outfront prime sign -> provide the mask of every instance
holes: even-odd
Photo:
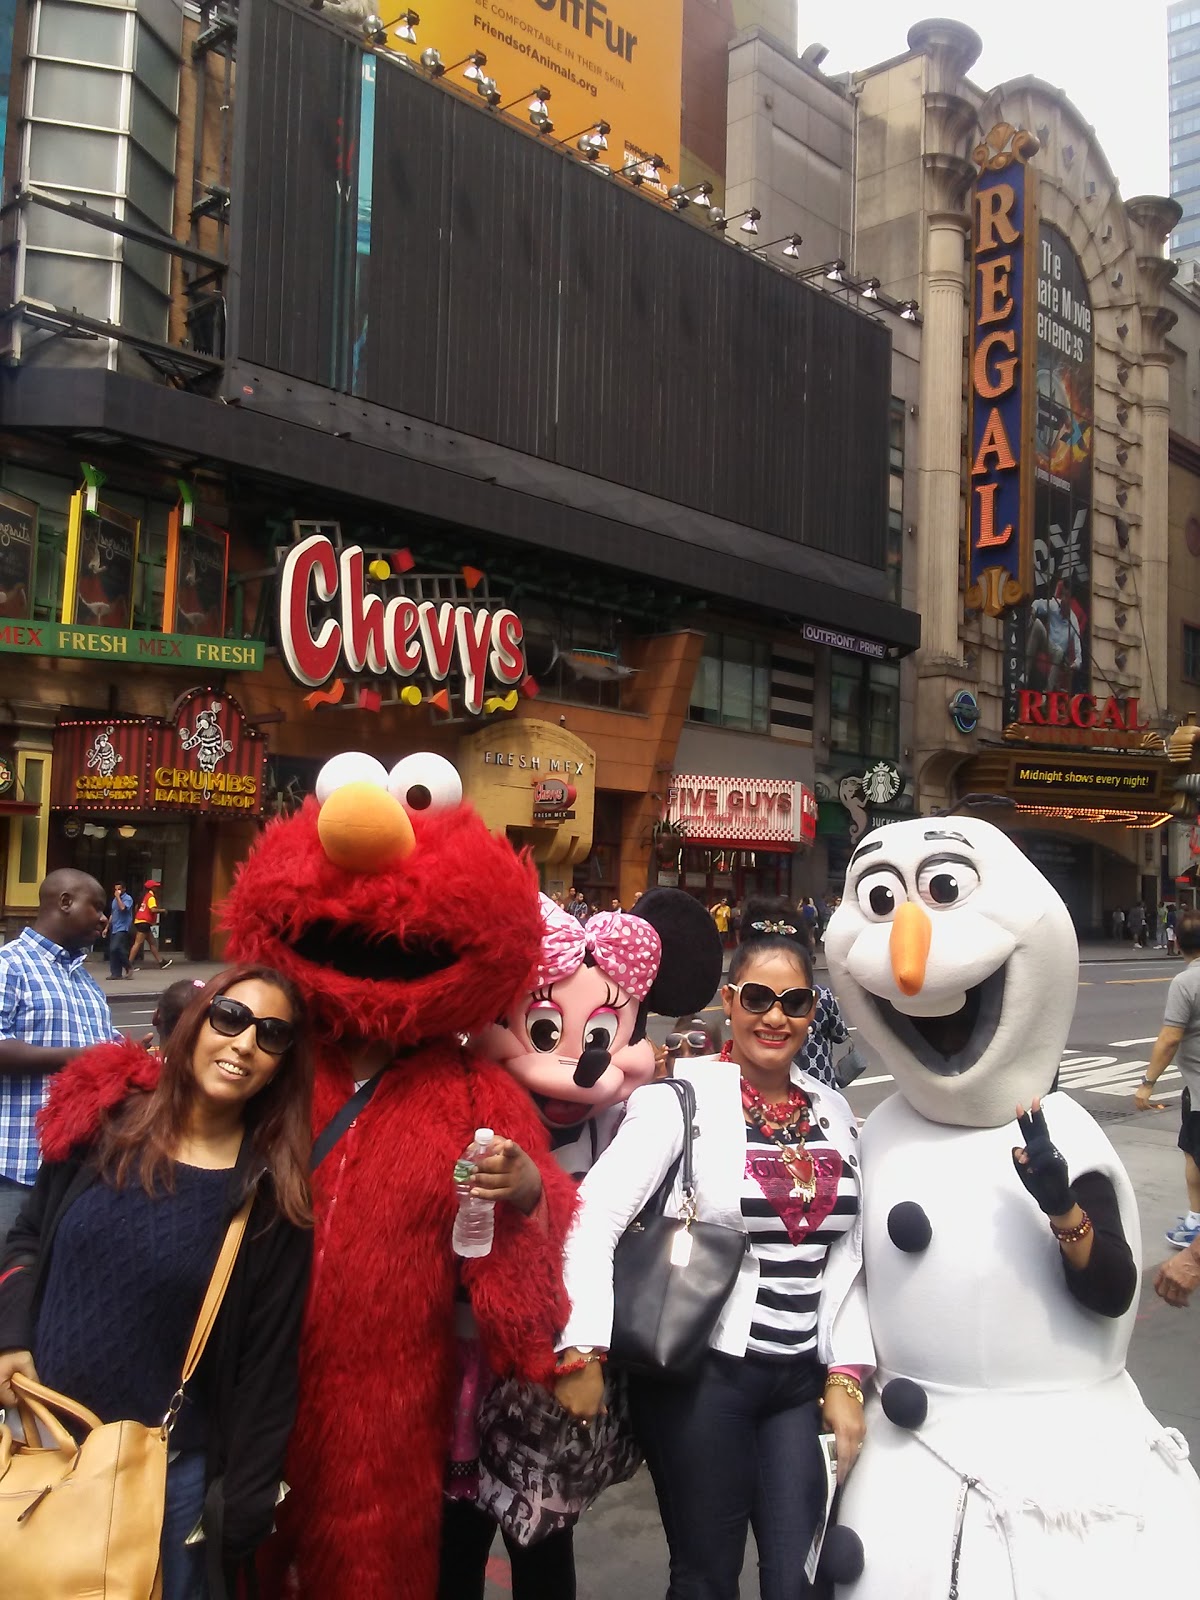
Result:
[[[1028,597],[1032,587],[1032,518],[1030,461],[1034,387],[1036,243],[1034,181],[1025,164],[1039,146],[1032,136],[1001,123],[974,152],[980,170],[973,197],[968,538],[966,599],[968,606],[996,616]]]

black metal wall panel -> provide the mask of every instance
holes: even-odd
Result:
[[[884,562],[891,348],[887,328],[768,266],[730,239],[724,240],[489,112],[383,57],[366,58],[355,40],[286,0],[243,0],[239,66],[238,204],[233,245],[239,286],[233,305],[230,354],[635,490],[878,567]],[[373,142],[372,202],[358,214],[358,145]],[[364,61],[375,67],[374,91],[362,92]]]

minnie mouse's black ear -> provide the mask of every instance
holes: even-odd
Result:
[[[640,896],[632,913],[655,926],[662,943],[662,957],[657,977],[644,1003],[645,1008],[660,1015],[677,1016],[703,1009],[711,1001],[721,981],[723,956],[721,937],[709,912],[700,901],[683,891],[670,888],[655,888]]]

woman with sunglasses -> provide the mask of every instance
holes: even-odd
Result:
[[[677,1061],[716,1054],[719,1046],[716,1030],[699,1015],[694,1014],[677,1018],[673,1028],[664,1038],[666,1075],[672,1075]]]
[[[825,1505],[825,1471],[818,1435],[825,1430],[836,1437],[839,1479],[852,1468],[864,1436],[861,1379],[874,1360],[869,1328],[849,1290],[861,1267],[861,1196],[857,1121],[841,1096],[792,1065],[811,1021],[816,999],[809,953],[786,937],[769,935],[737,948],[721,998],[732,1036],[718,1055],[678,1064],[695,1089],[699,1134],[694,1147],[698,1218],[745,1231],[751,1246],[717,1323],[700,1376],[685,1383],[637,1376],[629,1382],[634,1423],[654,1481],[670,1553],[670,1600],[736,1600],[748,1528],[753,1525],[758,1548],[761,1600],[795,1600],[812,1592],[804,1575],[805,1559]],[[584,1180],[564,1267],[573,1310],[562,1338],[558,1400],[584,1423],[593,1419],[603,1399],[603,1360],[613,1321],[612,1253],[622,1233],[666,1178],[683,1149],[680,1109],[676,1095],[652,1084],[635,1092],[615,1140]],[[678,1188],[666,1210],[678,1214]]]
[[[162,1544],[163,1600],[220,1600],[237,1592],[237,1576],[271,1529],[295,1402],[299,1336],[312,1252],[308,1175],[312,1065],[301,999],[291,983],[268,968],[242,965],[219,975],[196,993],[167,1039],[161,1059],[132,1044],[101,1046],[84,1053],[57,1078],[41,1127],[44,1161],[0,1261],[0,1404],[14,1406],[13,1374],[26,1374],[81,1402],[106,1422],[128,1419],[150,1424],[163,1420],[178,1385],[186,1351],[228,1222],[250,1193],[253,1207],[218,1322],[172,1432]]]

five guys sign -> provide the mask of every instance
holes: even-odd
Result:
[[[1026,598],[1032,589],[1032,517],[1030,464],[1024,458],[1030,449],[1034,371],[1034,294],[1026,292],[1035,282],[1034,180],[1024,163],[1039,148],[1035,138],[1001,123],[973,153],[981,170],[974,190],[971,319],[971,394],[967,582],[967,606],[995,616]]]
[[[327,534],[312,534],[289,548],[279,568],[277,625],[281,654],[293,678],[313,689],[342,671],[352,676],[365,674],[410,679],[420,675],[441,683],[453,675],[462,679],[464,707],[471,714],[481,714],[488,678],[509,690],[526,678],[522,623],[510,608],[488,609],[449,601],[417,600],[404,593],[388,596],[372,591],[366,556],[359,545],[338,548]]]

